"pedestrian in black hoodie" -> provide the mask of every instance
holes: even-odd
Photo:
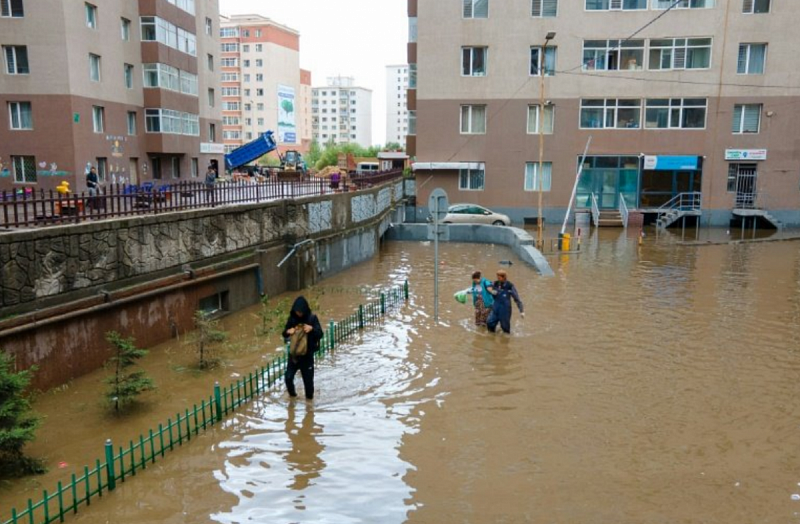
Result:
[[[312,311],[306,299],[301,295],[295,301],[291,309],[283,334],[286,341],[294,334],[297,329],[303,329],[307,334],[307,342],[308,346],[306,354],[296,360],[289,358],[285,375],[286,388],[291,397],[296,397],[297,395],[294,383],[294,378],[298,370],[300,370],[307,399],[312,399],[314,392],[314,354],[318,351],[323,332],[318,318]]]

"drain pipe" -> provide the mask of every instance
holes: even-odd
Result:
[[[312,243],[315,241],[312,239],[307,239],[303,241],[293,245],[291,250],[277,265],[278,268],[280,268],[296,251],[299,247],[305,244]]]

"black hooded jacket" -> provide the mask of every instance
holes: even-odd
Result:
[[[282,333],[285,340],[289,338],[287,331],[302,324],[309,325],[312,327],[312,331],[308,334],[308,351],[304,358],[311,359],[314,353],[319,350],[320,342],[323,335],[323,331],[319,320],[315,314],[313,314],[307,301],[303,296],[299,296],[295,301],[290,311],[283,333]],[[303,314],[299,317],[293,312],[299,311]]]

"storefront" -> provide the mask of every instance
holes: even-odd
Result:
[[[635,208],[637,203],[637,196],[640,161],[639,156],[587,156],[584,161],[583,168],[576,193],[576,208],[591,208],[591,194],[595,195],[600,209],[618,209],[620,204],[620,197],[624,198],[628,208]]]
[[[702,156],[664,156],[644,155],[642,163],[642,171],[638,207],[642,209],[654,209],[662,206],[681,193],[701,192],[702,184]]]
[[[725,159],[728,163],[727,192],[736,194],[734,207],[738,209],[748,209],[756,207],[757,201],[758,162],[767,160],[767,149],[750,149],[746,150],[732,149],[725,149]]]

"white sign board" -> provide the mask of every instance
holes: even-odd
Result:
[[[200,154],[224,154],[224,144],[220,143],[200,143]]]
[[[441,221],[446,216],[449,205],[448,197],[445,191],[440,188],[435,188],[432,192],[429,198],[429,210],[435,222],[436,220]]]
[[[733,149],[725,149],[725,160],[730,161],[762,161],[767,159],[767,149],[749,149],[745,150]]]

